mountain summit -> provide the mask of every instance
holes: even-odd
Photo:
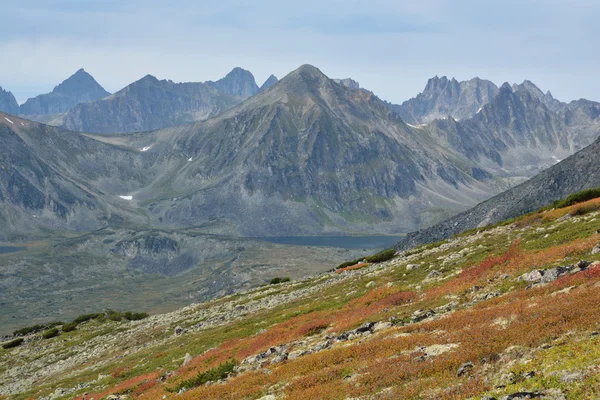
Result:
[[[19,113],[25,115],[59,114],[67,111],[77,104],[90,102],[110,95],[92,76],[83,69],[79,69],[77,72],[54,88],[52,92],[28,99],[20,108]]]
[[[14,96],[10,91],[6,91],[0,86],[0,111],[3,111],[7,113],[15,115],[19,113],[19,106]]]
[[[207,82],[207,84],[213,86],[223,93],[244,98],[250,97],[259,92],[259,88],[256,83],[252,73],[239,67],[236,67],[223,78],[215,82]]]

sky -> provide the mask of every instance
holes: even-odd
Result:
[[[600,52],[597,47],[600,36],[600,0],[368,0],[305,0],[301,1],[269,0],[242,1],[230,0],[209,1],[203,0],[2,0],[0,32],[0,86],[13,92],[19,103],[38,94],[46,93],[80,68],[85,68],[107,91],[114,92],[147,74],[178,82],[216,80],[237,66],[250,70],[260,85],[271,73],[280,78],[304,63],[315,65],[331,78],[351,77],[383,99],[399,104],[422,91],[428,79],[436,75],[465,80],[476,76],[494,81],[497,85],[530,80],[562,101],[583,98],[600,101]]]

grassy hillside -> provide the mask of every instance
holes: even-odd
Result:
[[[361,263],[309,278],[271,285],[137,321],[90,320],[79,324],[76,329],[45,340],[40,333],[25,335],[23,343],[0,351],[0,391],[6,398],[153,399],[326,399],[409,398],[432,399],[518,399],[522,398],[569,399],[598,398],[600,394],[600,321],[598,314],[600,275],[600,199],[593,199],[558,209],[540,211],[508,222],[461,235],[449,240],[412,249],[380,263]]]

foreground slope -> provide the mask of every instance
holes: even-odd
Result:
[[[0,351],[0,393],[15,399],[35,398],[248,399],[347,399],[351,398],[490,399],[522,399],[527,398],[566,399],[596,398],[600,393],[600,343],[596,313],[600,299],[599,200],[595,199],[569,207],[535,214],[507,224],[456,237],[439,244],[409,250],[388,261],[371,265],[362,264],[293,282],[264,287],[139,321],[112,321],[105,317],[79,324],[74,331],[59,333],[59,337],[43,339],[41,333],[26,335],[22,344]]]
[[[600,139],[594,143],[527,181],[484,202],[469,210],[433,226],[414,233],[408,234],[396,247],[400,249],[407,249],[421,244],[433,242],[444,239],[469,229],[487,225],[511,218],[536,210],[552,201],[565,197],[571,193],[600,186],[600,163],[597,158],[600,153]]]

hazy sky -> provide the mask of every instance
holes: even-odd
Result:
[[[600,54],[598,42],[600,35],[600,0],[368,0],[239,1],[173,0],[2,0],[0,32],[0,86],[13,92],[20,104],[31,96],[50,91],[57,84],[82,67],[92,74],[107,90],[113,92],[149,73],[163,79],[178,81],[217,80],[236,66],[251,70],[259,85],[272,73],[280,78],[303,63],[314,64],[330,77],[352,77],[384,99],[398,103],[415,95],[423,89],[428,77],[445,75],[462,80],[478,76],[498,83],[531,80],[563,101],[584,97],[600,101]]]

